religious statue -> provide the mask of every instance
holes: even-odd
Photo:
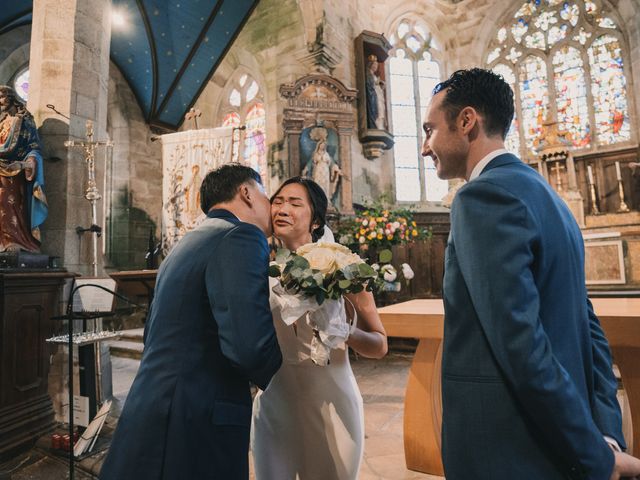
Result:
[[[378,58],[374,54],[367,57],[365,82],[366,92],[367,118],[367,128],[374,129],[387,130],[386,107],[384,84],[378,73],[379,67]]]
[[[333,201],[338,189],[340,179],[344,174],[337,163],[331,156],[327,150],[327,139],[328,133],[326,128],[322,127],[317,127],[312,129],[310,135],[310,139],[316,141],[316,145],[311,157],[303,169],[302,175],[311,178],[323,188],[330,202],[334,202]]]
[[[39,227],[47,217],[47,203],[43,188],[44,184],[43,165],[40,144],[34,119],[11,87],[0,85],[0,251],[16,251],[23,250],[31,252],[38,252],[40,247],[40,236]]]

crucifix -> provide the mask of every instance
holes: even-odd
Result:
[[[98,225],[97,212],[97,201],[102,198],[98,190],[95,177],[95,151],[97,147],[112,147],[114,142],[108,141],[93,141],[93,122],[87,119],[86,126],[86,141],[81,141],[69,140],[64,142],[64,145],[69,148],[78,147],[83,149],[87,170],[87,180],[85,193],[84,197],[90,202],[91,208],[91,224],[89,228],[84,228],[80,226],[76,227],[76,232],[80,235],[86,232],[92,233],[92,276],[98,277],[98,238],[102,232],[102,228]]]
[[[560,164],[560,161],[557,161],[551,169],[552,173],[555,173],[556,179],[556,189],[559,193],[563,190],[561,177],[560,174],[563,169],[564,171],[564,167]]]
[[[198,109],[196,109],[192,107],[185,115],[185,120],[194,120],[195,130],[198,130],[198,119],[202,114],[202,112]]]

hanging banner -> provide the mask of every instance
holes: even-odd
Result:
[[[163,135],[161,137],[163,156],[163,198],[162,221],[162,243],[165,256],[184,234],[196,227],[205,217],[200,207],[200,187],[203,179],[209,171],[232,160],[232,127],[194,130]]]

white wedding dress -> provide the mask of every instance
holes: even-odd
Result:
[[[364,423],[362,398],[350,365],[346,345],[331,351],[329,366],[318,366],[310,359],[313,331],[304,318],[297,321],[296,328],[285,325],[280,316],[280,309],[272,307],[275,326],[283,357],[283,364],[265,391],[259,393],[254,402],[252,428],[252,447],[256,480],[357,480],[364,447]]]

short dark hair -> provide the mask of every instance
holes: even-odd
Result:
[[[467,70],[459,70],[455,72],[446,80],[438,84],[433,90],[433,96],[444,90],[445,94],[442,105],[447,115],[449,122],[453,122],[462,109],[470,105],[484,117],[485,133],[489,136],[500,134],[504,140],[510,128],[514,113],[514,95],[512,89],[505,81],[503,77],[491,71],[478,68]]]
[[[310,228],[314,223],[319,226],[311,231],[312,237],[312,241],[315,242],[324,234],[324,228],[326,224],[326,214],[328,206],[328,201],[327,196],[323,189],[316,182],[309,178],[300,176],[296,176],[290,178],[283,182],[277,190],[272,196],[270,200],[272,204],[275,199],[284,187],[291,184],[299,184],[305,187],[309,198],[311,209],[311,223]]]
[[[241,185],[252,180],[261,185],[262,181],[260,175],[252,168],[236,163],[230,163],[217,168],[209,172],[205,177],[200,188],[200,205],[202,210],[206,215],[213,205],[230,201],[236,196],[238,190]]]

